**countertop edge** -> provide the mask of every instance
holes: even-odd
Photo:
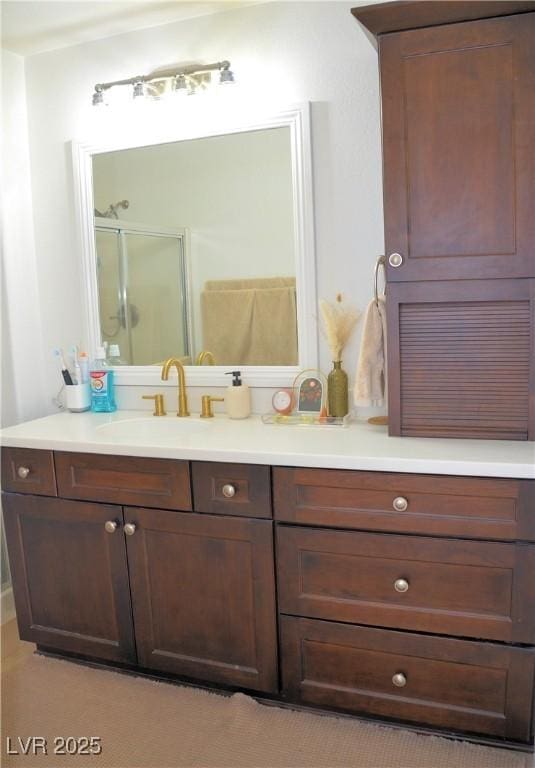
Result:
[[[535,465],[529,463],[459,460],[428,458],[405,458],[397,456],[370,457],[329,454],[305,454],[294,452],[274,452],[235,448],[204,448],[181,446],[144,445],[139,446],[116,443],[84,442],[33,437],[16,437],[0,436],[0,447],[9,447],[70,452],[200,461],[270,465],[276,466],[407,473],[411,474],[448,475],[475,477],[488,477],[525,480],[535,480]]]

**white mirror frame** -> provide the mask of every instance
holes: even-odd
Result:
[[[74,188],[82,266],[82,295],[84,299],[84,313],[85,335],[91,355],[101,340],[99,315],[96,250],[94,231],[94,212],[92,158],[95,154],[185,140],[280,127],[290,127],[292,158],[293,200],[295,231],[297,313],[299,366],[240,366],[244,379],[250,386],[263,387],[290,386],[301,369],[318,367],[317,307],[314,244],[312,177],[310,124],[310,106],[306,103],[287,108],[272,115],[247,116],[245,120],[233,122],[231,117],[211,114],[200,119],[173,121],[172,128],[162,128],[161,123],[140,129],[134,120],[111,138],[95,141],[72,141],[72,151],[74,174]],[[177,386],[174,381],[162,382],[158,366],[126,366],[116,368],[116,383],[120,385],[140,385]],[[186,366],[187,386],[228,386],[228,381],[224,374],[230,366]]]

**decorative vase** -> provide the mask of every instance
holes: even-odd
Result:
[[[328,393],[329,415],[336,417],[344,417],[349,412],[348,403],[348,378],[347,374],[341,367],[342,361],[333,361],[333,368],[328,376]]]

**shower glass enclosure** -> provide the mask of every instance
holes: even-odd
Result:
[[[160,364],[171,353],[189,363],[191,355],[191,324],[184,230],[163,230],[152,227],[95,217],[95,229],[100,320],[102,340],[120,346],[121,357],[127,365],[143,365]]]

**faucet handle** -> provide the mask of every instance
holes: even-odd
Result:
[[[157,394],[153,395],[143,395],[141,399],[154,400],[154,404],[155,408],[153,414],[155,416],[165,416],[166,414],[164,403],[164,398],[163,394]]]
[[[223,402],[225,398],[221,397],[215,397],[208,395],[202,395],[202,408],[200,418],[211,418],[215,416],[212,410],[212,402]]]

